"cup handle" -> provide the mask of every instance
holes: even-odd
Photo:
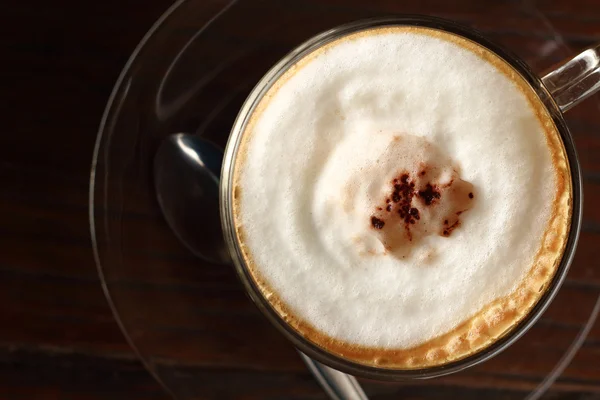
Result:
[[[599,44],[582,52],[542,77],[542,81],[563,113],[565,112],[583,100],[597,92],[600,91],[600,44]]]

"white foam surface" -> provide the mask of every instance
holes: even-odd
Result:
[[[298,70],[273,96],[265,112],[258,116],[248,143],[244,165],[238,166],[241,195],[239,219],[256,269],[295,314],[329,336],[354,344],[391,348],[409,348],[450,331],[492,301],[511,292],[531,267],[549,217],[556,179],[543,129],[517,85],[484,59],[450,41],[406,30],[361,37],[335,45]],[[473,184],[477,195],[472,208],[462,216],[462,226],[447,238],[436,235],[425,237],[410,257],[402,259],[386,254],[369,222],[372,210],[398,169],[411,168],[426,155],[392,146],[393,136],[412,135],[427,139],[457,164],[461,178]],[[365,254],[366,246],[379,250],[374,254]],[[435,255],[423,262],[423,253]]]

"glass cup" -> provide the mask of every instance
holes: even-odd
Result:
[[[586,50],[542,77],[537,76],[523,61],[487,39],[477,32],[448,20],[422,16],[404,16],[400,17],[365,20],[337,27],[316,36],[299,46],[276,64],[253,89],[240,111],[233,127],[226,149],[221,176],[220,195],[220,208],[223,231],[231,255],[241,281],[252,300],[275,327],[301,351],[316,360],[346,373],[376,379],[429,378],[453,373],[478,364],[495,356],[507,348],[522,336],[540,317],[557,293],[566,275],[574,255],[581,225],[583,194],[580,167],[572,137],[563,118],[563,113],[600,89],[600,46]],[[545,106],[559,131],[567,154],[571,174],[573,211],[568,239],[560,265],[547,290],[527,316],[511,331],[486,348],[470,356],[444,365],[420,369],[404,370],[380,368],[356,363],[331,353],[308,340],[288,325],[271,306],[261,293],[244,261],[234,223],[232,201],[233,170],[241,138],[250,116],[261,99],[271,86],[287,69],[309,53],[330,42],[346,35],[369,28],[400,25],[428,27],[460,35],[485,47],[506,61],[529,83]]]

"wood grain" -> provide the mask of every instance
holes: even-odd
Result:
[[[0,41],[3,50],[3,120],[5,128],[0,147],[0,255],[0,399],[168,399],[160,385],[147,373],[119,329],[103,294],[92,255],[88,221],[88,182],[92,151],[102,111],[121,68],[148,28],[172,2],[167,0],[87,2],[27,0],[3,7]],[[148,196],[149,174],[133,169],[124,178],[129,187],[124,203],[117,198],[101,211],[122,227],[118,239],[124,249],[122,262],[129,267],[107,272],[113,298],[132,339],[161,380],[185,399],[326,399],[287,341],[265,320],[247,298],[232,269],[198,262],[170,233],[152,196]],[[232,94],[220,104],[195,100],[177,112],[197,114],[185,121],[174,116],[167,127],[173,131],[195,129],[222,144],[224,139],[214,132],[225,132],[253,84],[275,60],[312,34],[337,24],[369,16],[406,12],[431,13],[464,22],[486,9],[488,13],[476,27],[526,58],[547,40],[548,31],[535,12],[540,11],[561,31],[569,47],[582,48],[600,40],[600,3],[594,0],[542,0],[535,2],[497,2],[492,5],[474,0],[409,2],[386,0],[309,0],[301,2],[243,1],[224,18],[214,23],[194,54],[205,54],[214,64],[201,59],[188,64],[215,78],[202,89],[203,96],[217,98],[224,91]],[[563,289],[539,323],[504,354],[474,369],[433,381],[396,383],[362,382],[373,399],[489,398],[494,399],[521,399],[534,389],[564,354],[583,325],[600,292],[600,210],[600,157],[600,124],[598,102],[590,101],[575,109],[566,116],[578,148],[585,179],[584,227],[575,260]],[[548,398],[600,399],[600,323],[595,324],[581,350],[550,391]],[[173,34],[174,42],[197,30],[224,1],[206,0],[204,20],[192,9]],[[542,61],[527,59],[538,72],[563,58],[566,50],[560,47]],[[148,159],[158,139],[140,150],[127,141],[117,142],[119,151],[135,150]],[[173,46],[149,68],[160,69],[177,47]],[[264,22],[255,30],[245,29],[248,17]],[[174,85],[167,96],[176,95],[181,86]],[[235,69],[244,64],[244,75]],[[215,114],[214,120],[201,117]]]

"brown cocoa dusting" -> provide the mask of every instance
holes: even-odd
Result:
[[[435,200],[440,199],[441,195],[438,189],[430,184],[431,183],[427,183],[424,189],[425,190],[419,190],[418,195],[424,202],[427,206],[431,205]]]
[[[371,225],[377,232],[378,237],[386,250],[392,257],[405,258],[410,255],[414,246],[425,236],[433,235],[450,236],[455,229],[461,226],[460,215],[471,208],[474,190],[472,184],[460,179],[458,168],[454,168],[452,164],[430,164],[420,163],[412,174],[408,171],[399,171],[397,175],[390,180],[387,195],[380,204],[375,205],[374,212],[371,216]],[[443,156],[436,158],[443,160]],[[449,179],[444,178],[449,175]]]
[[[378,218],[374,216],[372,216],[371,219],[371,223],[374,228],[379,230],[383,228],[385,224],[385,222]]]
[[[460,221],[458,220],[456,220],[452,225],[443,229],[442,234],[442,235],[447,237],[448,236],[459,226],[460,226]]]
[[[448,188],[448,187],[452,186],[453,182],[454,184],[454,179],[451,179],[449,182],[443,185],[444,188]]]

